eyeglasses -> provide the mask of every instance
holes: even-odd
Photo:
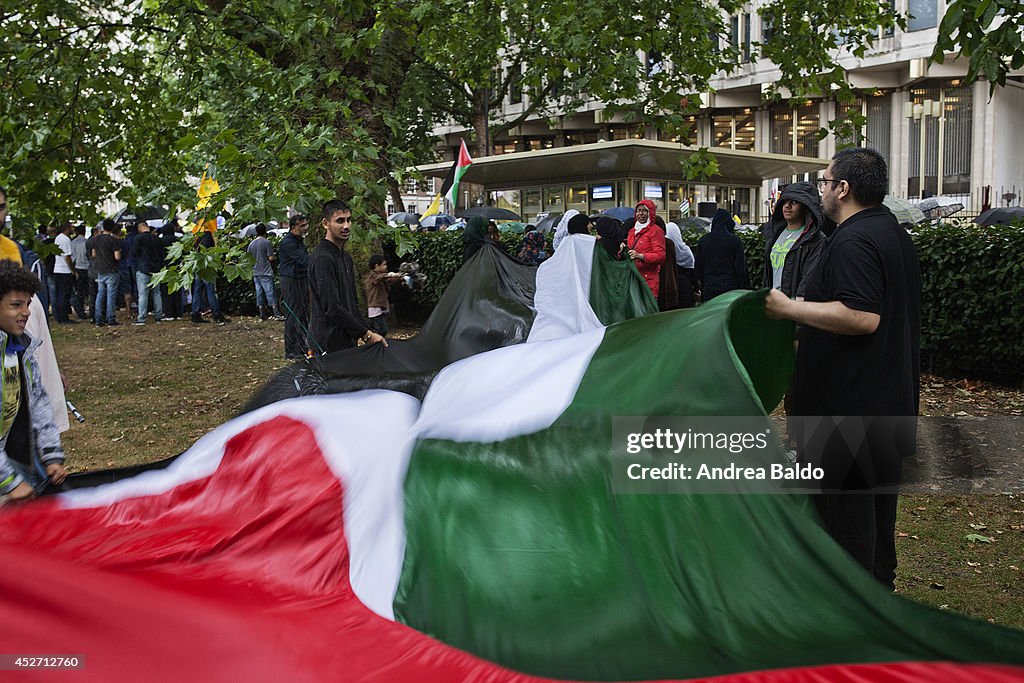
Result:
[[[833,183],[845,182],[841,179],[832,179],[824,177],[819,177],[816,182],[820,192],[823,188],[825,183]]]

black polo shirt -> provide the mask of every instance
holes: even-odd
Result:
[[[808,327],[803,328],[798,352],[792,414],[810,416],[917,416],[919,404],[920,343],[920,301],[921,281],[918,257],[911,238],[884,205],[860,211],[840,225],[825,249],[818,266],[807,282],[805,299],[817,302],[839,301],[851,309],[879,314],[880,322],[875,333],[864,335],[839,335]]]

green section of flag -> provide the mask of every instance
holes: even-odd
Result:
[[[583,680],[619,680],[710,676],[740,671],[834,663],[939,660],[1024,663],[1024,634],[921,606],[889,594],[852,562],[818,525],[805,497],[778,495],[616,495],[611,492],[612,418],[617,415],[761,415],[777,403],[788,383],[792,360],[792,326],[763,317],[763,293],[727,294],[698,309],[650,316],[609,327],[571,403],[548,430],[488,444],[425,440],[416,445],[405,484],[407,540],[405,562],[395,602],[396,618],[445,642],[522,672]]]
[[[657,303],[645,281],[630,261],[615,261],[600,244],[595,240],[590,283],[589,302],[599,320],[605,325],[659,312]]]

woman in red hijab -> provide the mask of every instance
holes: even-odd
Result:
[[[632,260],[657,299],[659,291],[659,276],[661,267],[665,260],[665,233],[655,222],[656,208],[652,200],[644,199],[637,203],[634,212],[634,224],[629,228],[627,239],[628,255]]]

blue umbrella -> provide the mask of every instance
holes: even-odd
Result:
[[[634,218],[634,209],[630,207],[619,206],[604,210],[602,213],[623,222],[630,220]]]

